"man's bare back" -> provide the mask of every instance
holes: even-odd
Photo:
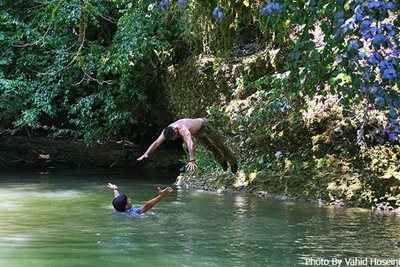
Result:
[[[179,129],[180,128],[185,127],[189,130],[192,135],[196,135],[201,128],[204,120],[201,118],[192,119],[188,118],[186,118],[178,120],[168,126],[172,126],[175,127]]]
[[[192,135],[196,135],[201,129],[205,119],[199,118],[193,119],[189,118],[185,118],[176,121],[165,128],[158,138],[152,143],[144,154],[136,160],[140,161],[147,158],[166,140],[174,140],[177,138],[182,138],[187,145],[190,160],[186,167],[189,170],[193,170],[197,166],[195,160],[194,150],[194,146],[192,138]],[[166,132],[167,128],[169,131],[168,135]]]

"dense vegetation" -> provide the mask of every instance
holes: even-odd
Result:
[[[320,1],[277,1],[273,2],[240,0],[199,1],[185,0],[172,1],[84,0],[31,1],[3,0],[0,4],[0,134],[68,136],[83,138],[88,142],[103,139],[128,139],[136,141],[160,129],[172,120],[182,117],[207,116],[229,136],[229,140],[241,159],[241,173],[238,177],[250,188],[310,198],[343,199],[358,205],[370,205],[376,201],[400,206],[399,127],[400,92],[399,87],[399,3],[395,1],[358,0]],[[208,175],[216,167],[208,154],[199,150],[200,167],[196,175]]]

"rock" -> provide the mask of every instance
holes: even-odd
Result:
[[[225,187],[222,187],[216,190],[218,194],[225,192]]]
[[[267,197],[268,195],[269,194],[265,191],[260,191],[256,194],[260,197]]]
[[[323,206],[327,205],[327,202],[321,199],[317,199],[319,200],[317,201],[319,206]]]
[[[345,203],[341,200],[336,200],[332,202],[329,204],[336,207],[345,207]]]

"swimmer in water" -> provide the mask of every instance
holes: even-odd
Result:
[[[159,195],[147,201],[143,206],[135,208],[132,207],[132,202],[130,198],[123,194],[120,194],[118,187],[114,184],[110,183],[108,183],[107,187],[113,191],[114,197],[112,204],[113,204],[114,209],[120,212],[125,212],[129,214],[142,214],[148,211],[149,210],[157,203],[163,198],[173,191],[172,187],[167,187],[161,190],[158,186]]]

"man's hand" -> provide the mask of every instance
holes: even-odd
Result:
[[[118,190],[118,187],[114,184],[108,183],[107,187],[112,190]]]
[[[189,172],[190,171],[194,170],[197,166],[197,165],[195,161],[189,161],[186,166],[186,168]]]
[[[142,155],[141,157],[137,158],[137,161],[142,161],[144,159],[148,158],[148,155],[146,154]]]
[[[169,194],[169,193],[173,191],[174,190],[170,187],[167,187],[163,189],[160,189],[160,187],[156,188],[159,190],[159,195],[163,197],[164,197]]]

